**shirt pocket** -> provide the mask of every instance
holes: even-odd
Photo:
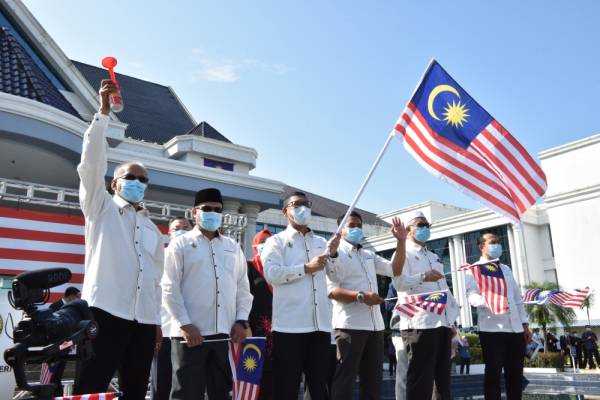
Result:
[[[156,251],[156,247],[158,243],[158,238],[156,232],[151,227],[144,226],[142,229],[142,247],[149,255],[153,257]]]

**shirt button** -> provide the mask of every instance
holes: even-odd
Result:
[[[220,304],[217,304],[217,307],[220,307]]]
[[[138,286],[137,288],[139,291],[140,287],[140,286]]]
[[[139,229],[141,227],[137,226],[136,225],[136,229]]]
[[[139,244],[139,242],[137,241],[135,241],[135,244]]]

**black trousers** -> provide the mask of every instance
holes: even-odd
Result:
[[[152,385],[151,400],[169,400],[171,388],[172,376],[171,349],[171,339],[163,337],[160,351],[156,354],[154,356],[151,369],[151,383]]]
[[[583,366],[587,365],[589,369],[594,369],[598,366],[600,366],[600,355],[597,348],[593,349],[588,349],[584,347],[584,359]],[[594,357],[596,362],[595,364],[594,362]]]
[[[335,333],[337,348],[337,364],[333,381],[331,400],[352,400],[357,374],[360,378],[359,392],[361,400],[379,400],[381,391],[384,340],[382,331],[376,332],[370,331],[338,329]]]
[[[501,400],[501,377],[503,368],[506,388],[506,396],[507,400],[520,400],[522,396],[523,369],[526,343],[523,333],[485,332],[480,332],[479,336],[482,349],[483,360],[485,364],[484,387],[484,395],[486,400]]]
[[[229,348],[227,341],[206,343],[190,348],[185,344],[181,342],[182,338],[173,338],[171,342],[171,357],[173,370],[171,396],[171,400],[193,400],[202,399],[206,390],[210,400],[228,400],[228,394],[232,387],[232,378],[228,355]],[[217,335],[205,336],[204,340],[228,338],[227,335]]]
[[[470,364],[471,358],[465,358],[461,357],[460,372],[460,374],[464,374],[465,366],[466,368],[466,374],[470,374]]]
[[[325,400],[329,399],[327,387],[330,366],[328,360],[331,338],[330,332],[317,332],[305,333],[291,333],[273,332],[273,348],[272,352],[273,360],[273,398],[279,400],[298,400],[299,390],[302,373],[305,374],[306,383],[312,400]]]
[[[74,394],[83,394],[105,392],[114,374],[118,372],[120,390],[127,400],[145,399],[148,386],[149,376],[156,340],[156,325],[144,324],[116,317],[105,311],[94,307],[90,307],[99,328],[98,337],[91,342],[95,354],[92,358],[81,363],[79,381],[74,390]]]
[[[451,400],[450,383],[451,361],[451,328],[441,327],[440,328],[403,330],[401,334],[408,356],[408,365],[406,389],[406,400],[414,400],[431,399],[433,393],[436,400]],[[435,393],[433,392],[435,382]]]

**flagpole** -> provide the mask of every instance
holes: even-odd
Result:
[[[347,211],[339,225],[336,231],[336,235],[340,233],[345,225],[347,220],[354,209],[363,192],[371,178],[374,172],[381,160],[391,141],[394,136],[394,130],[388,136],[382,148],[376,158],[367,175],[355,196]]]
[[[340,234],[350,215],[354,210],[363,192],[370,180],[372,175],[377,167],[395,134],[395,124],[394,127],[388,136],[383,147],[376,158],[367,175],[354,198],[347,211],[337,228],[335,234]],[[435,61],[433,57],[420,79],[412,94],[409,98],[408,105],[421,84],[425,76],[432,66]]]

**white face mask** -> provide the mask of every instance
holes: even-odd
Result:
[[[295,223],[302,226],[306,226],[309,224],[311,217],[311,209],[305,206],[300,207],[288,209],[291,214],[291,216]]]

